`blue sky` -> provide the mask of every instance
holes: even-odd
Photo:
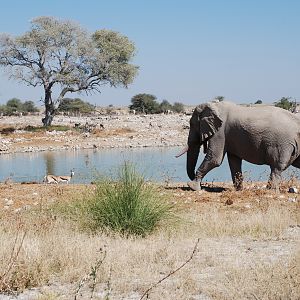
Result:
[[[91,32],[103,28],[119,31],[129,37],[136,44],[137,54],[132,62],[140,67],[139,73],[133,84],[128,89],[104,87],[102,93],[90,96],[80,95],[82,99],[98,105],[129,105],[131,97],[139,93],[149,93],[155,95],[159,101],[165,99],[172,103],[177,101],[192,105],[208,101],[220,95],[237,103],[250,103],[260,99],[267,104],[284,97],[291,97],[300,101],[300,1],[296,0],[213,0],[207,1],[197,0],[148,0],[108,0],[87,0],[83,1],[59,0],[44,1],[32,0],[12,0],[1,3],[0,20],[0,31],[16,35],[22,34],[30,28],[30,20],[35,17],[44,15],[73,20]],[[4,103],[13,97],[37,102],[43,94],[42,90],[9,80],[2,69],[0,76],[0,103]],[[68,94],[69,98],[77,95]]]

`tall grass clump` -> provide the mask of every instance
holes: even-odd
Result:
[[[96,183],[96,190],[89,206],[89,214],[91,217],[94,230],[100,229],[104,229],[119,233],[126,236],[132,235],[139,236],[144,236],[151,233],[162,223],[169,220],[172,215],[173,208],[166,200],[157,187],[153,184],[146,182],[143,176],[137,172],[134,166],[130,163],[126,163],[120,167],[116,181],[104,179],[100,180]]]

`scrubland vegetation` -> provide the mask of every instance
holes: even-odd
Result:
[[[94,185],[70,185],[66,186],[34,185],[41,196],[34,209],[11,212],[1,209],[0,226],[0,292],[5,293],[28,293],[31,287],[40,287],[27,299],[140,299],[149,287],[148,299],[298,299],[300,293],[299,202],[291,201],[287,193],[278,194],[255,187],[241,192],[227,189],[220,193],[208,191],[192,192],[179,185],[164,187],[147,182],[129,166],[121,168],[119,178],[100,180]],[[1,191],[15,188],[2,186]],[[18,185],[20,191],[24,186]],[[181,265],[185,265],[174,273]]]

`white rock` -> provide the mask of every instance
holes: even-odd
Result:
[[[7,198],[6,205],[8,206],[13,205],[14,201],[10,199],[9,201]]]

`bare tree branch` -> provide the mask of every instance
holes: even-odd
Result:
[[[184,263],[174,270],[170,272],[164,277],[157,282],[155,283],[146,290],[143,294],[140,299],[141,300],[145,297],[147,296],[148,299],[148,296],[149,292],[161,283],[168,278],[173,275],[181,269],[186,265],[193,259],[194,255],[196,252],[200,240],[198,237],[198,240],[197,240],[193,250],[190,256]]]

